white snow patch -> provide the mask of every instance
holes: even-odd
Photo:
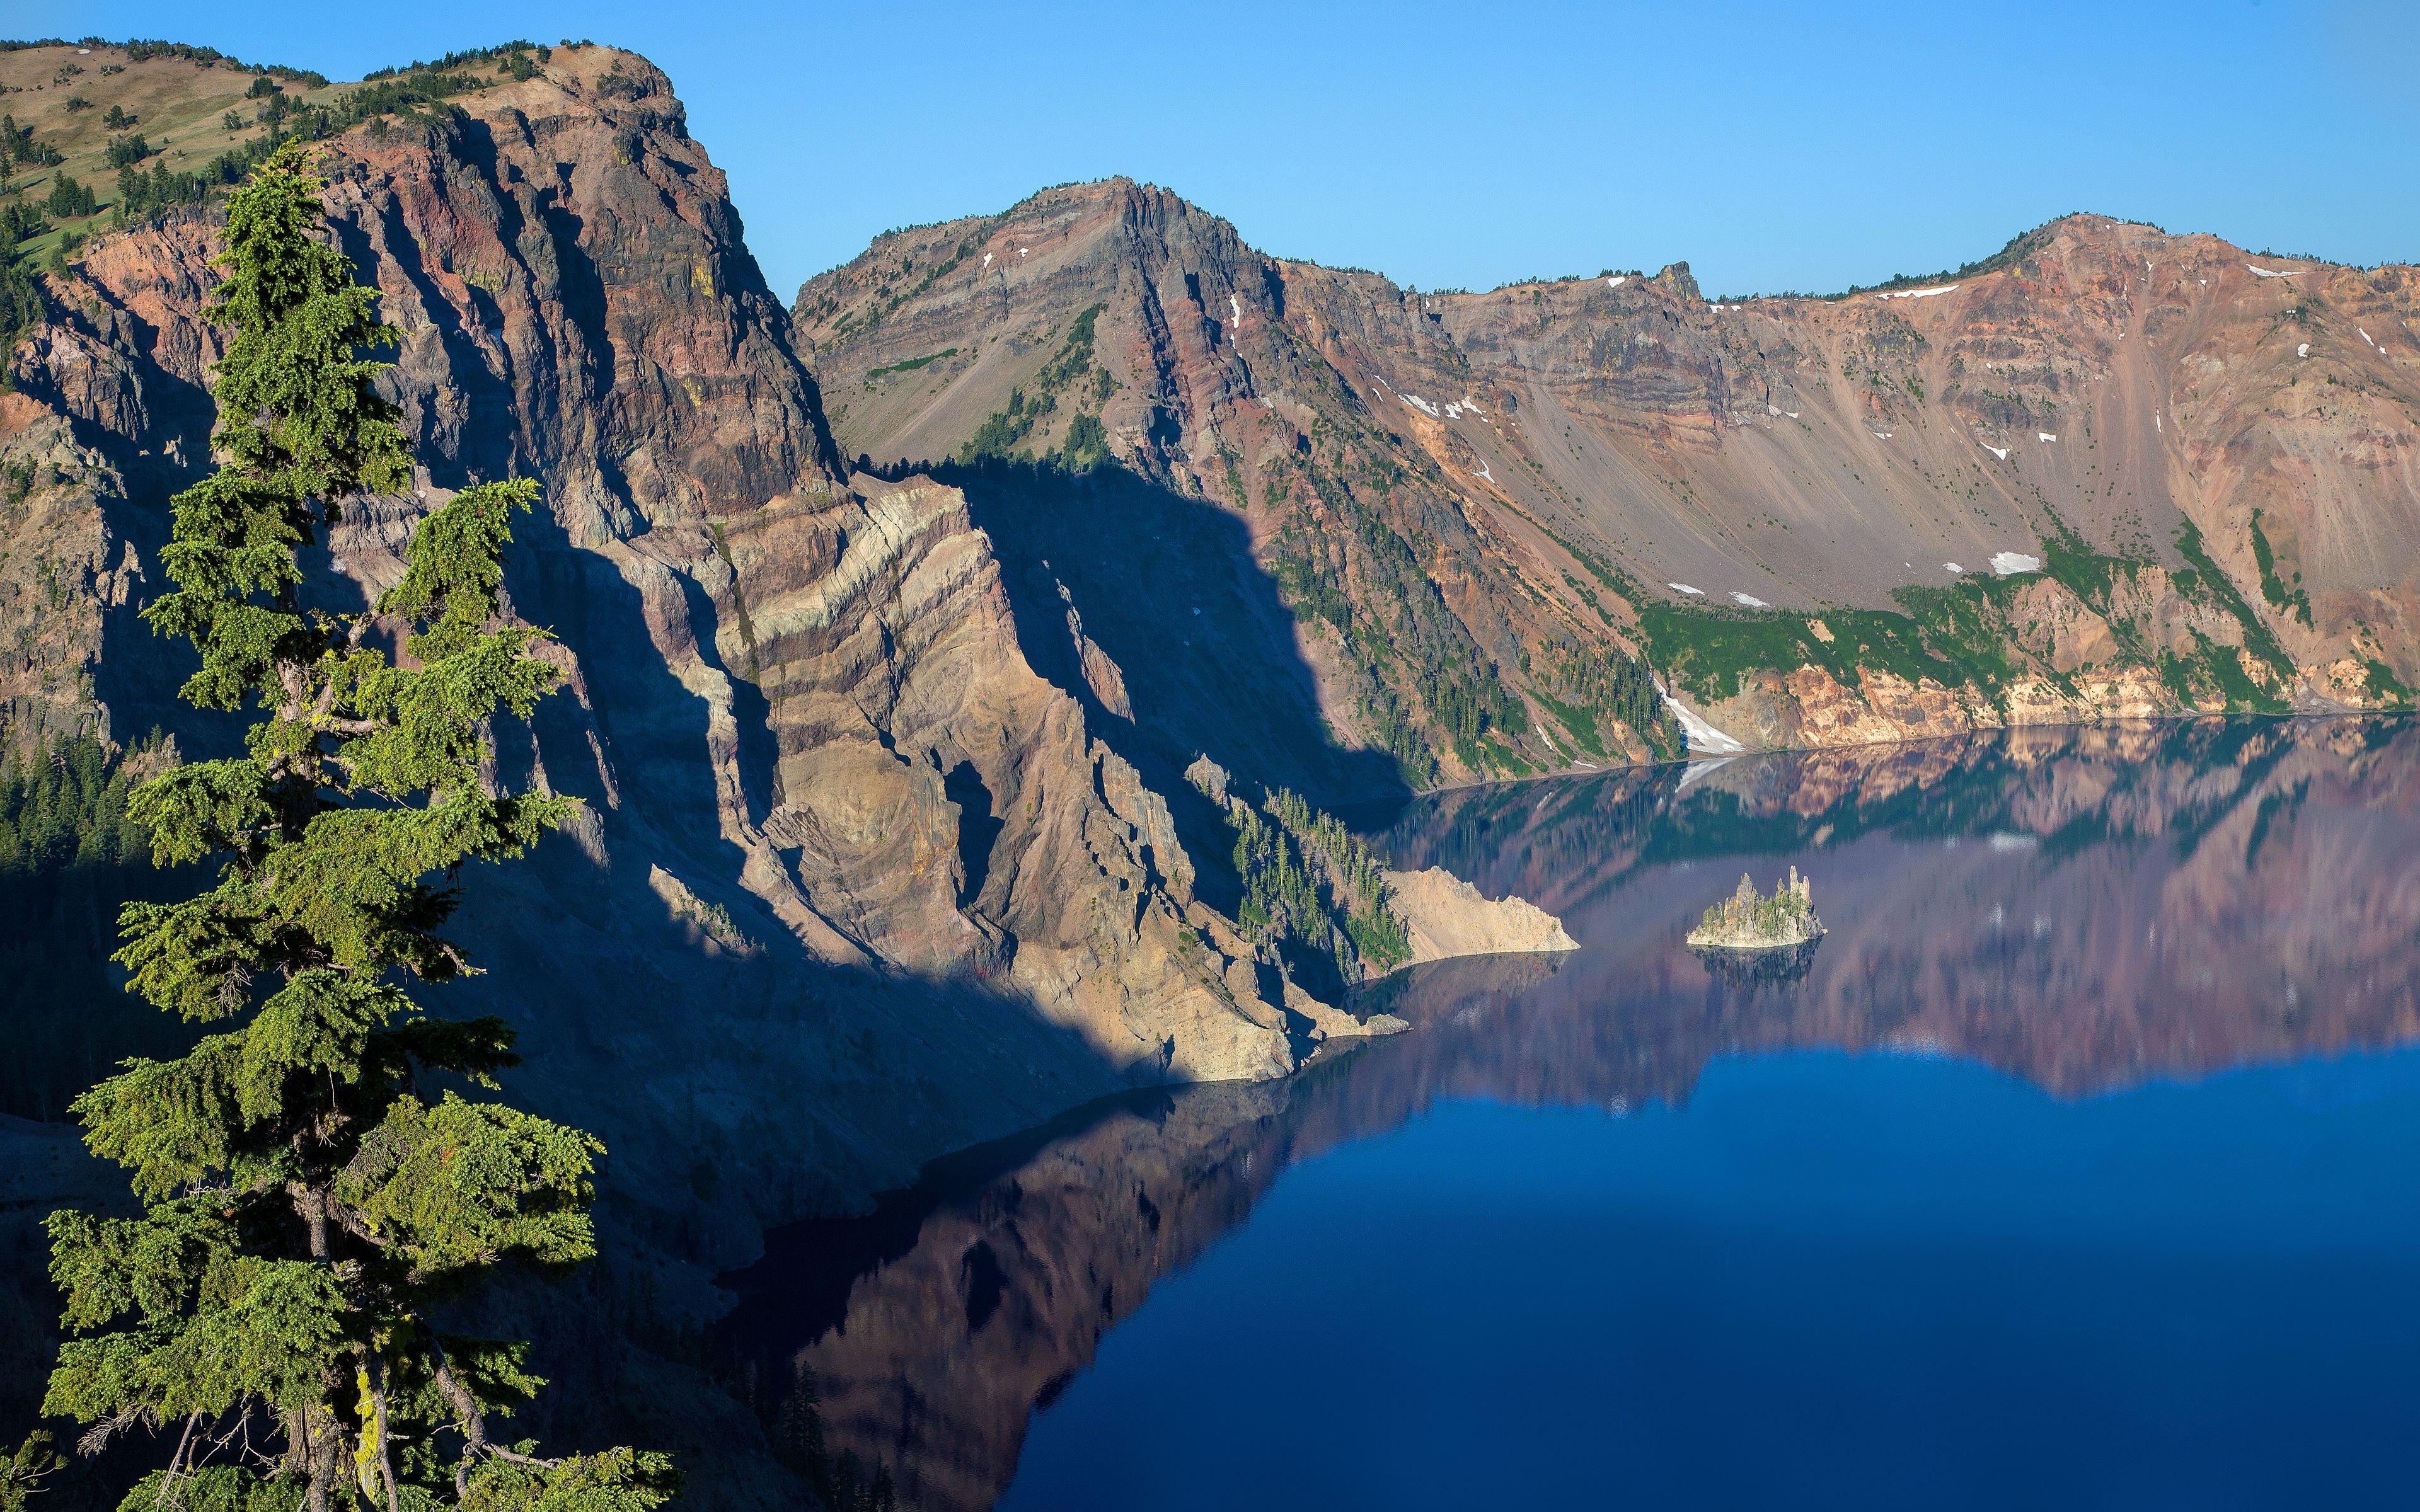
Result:
[[[1471,413],[1484,415],[1485,411],[1469,396],[1466,395],[1460,403],[1462,409]]]
[[[2305,270],[2274,270],[2262,269],[2247,262],[2246,266],[2255,275],[2265,278],[2289,278],[2297,275]]]
[[[2357,332],[2366,344],[2371,345],[2375,349],[2376,344],[2367,334],[2365,329],[2357,327]]]
[[[2307,358],[2310,348],[2309,343],[2298,344],[2297,350],[2297,358]]]
[[[1463,412],[1462,408],[1457,402],[1448,401],[1444,407],[1445,417],[1449,419],[1460,419]]]
[[[1733,591],[1730,595],[1734,600],[1743,606],[1759,609],[1771,607],[1766,601],[1743,592]]]
[[[1916,290],[1900,291],[1878,294],[1877,299],[1919,299],[1950,293],[1962,285],[1953,285],[1940,287]]]
[[[2010,448],[1993,447],[1987,443],[1978,443],[1982,449],[1992,453],[1997,458],[2005,461],[2010,453]]]
[[[1705,750],[1724,754],[1735,754],[1747,748],[1742,742],[1723,732],[1670,696],[1667,691],[1661,694],[1666,704],[1672,709],[1683,726],[1688,746],[1693,750]]]
[[[1235,295],[1232,293],[1230,294],[1231,313],[1233,323],[1240,325],[1241,319],[1241,313],[1239,301]]]
[[[2029,834],[1995,831],[1987,838],[1990,848],[1993,854],[2008,854],[2032,851],[2039,847],[2039,837]]]
[[[1410,406],[1434,418],[1439,417],[1439,411],[1435,406],[1417,395],[1406,393],[1399,393],[1400,397]]]
[[[1679,593],[1688,595],[1702,596],[1702,590],[1691,585],[1675,581],[1667,585]]]
[[[1893,433],[1889,432],[1869,432],[1878,439],[1886,440],[1892,438]]]
[[[1607,277],[1606,282],[1609,287],[1618,288],[1627,282],[1627,275]]]
[[[2163,431],[2164,427],[2161,415],[2155,411],[2155,431]]]
[[[984,256],[983,268],[987,270],[990,264],[995,258],[995,254],[986,251]]]
[[[2004,550],[1994,554],[1991,561],[1991,568],[1995,575],[2004,576],[2039,572],[2040,568],[2040,558],[2034,555]]]
[[[2038,432],[2038,440],[2044,443],[2055,443],[2057,440],[2056,433]]]
[[[1955,575],[1962,576],[1965,570],[1958,563],[1952,562],[1944,563],[1946,570]]]
[[[1491,483],[1495,482],[1487,463],[1482,460],[1480,465],[1479,475]]]

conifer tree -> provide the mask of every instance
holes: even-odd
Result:
[[[554,1461],[492,1436],[493,1419],[536,1390],[522,1345],[445,1333],[444,1307],[504,1263],[564,1266],[590,1258],[593,1138],[476,1094],[517,1060],[505,1022],[427,1017],[406,983],[442,983],[472,968],[440,931],[456,907],[458,868],[514,856],[569,814],[576,801],[483,781],[486,722],[501,711],[526,717],[557,675],[530,651],[544,633],[503,621],[501,550],[537,486],[520,479],[466,487],[427,517],[410,538],[405,574],[366,613],[326,612],[303,604],[297,551],[339,519],[346,499],[403,490],[411,475],[398,411],[373,388],[383,364],[365,355],[397,340],[341,253],[320,240],[320,182],[295,144],[275,152],[228,205],[225,282],[206,314],[232,330],[216,378],[218,471],[178,497],[163,567],[176,587],[144,610],[156,631],[189,638],[201,659],[183,694],[200,707],[255,711],[243,756],[178,765],[138,789],[131,806],[163,864],[221,858],[216,887],[186,903],[129,904],[120,919],[131,988],[165,1011],[221,1026],[178,1061],[132,1060],[76,1103],[91,1149],[128,1167],[145,1210],[131,1219],[62,1211],[49,1221],[68,1331],[44,1410],[90,1424],[87,1451],[137,1426],[156,1429],[174,1454],[126,1503],[267,1511],[461,1508],[644,1512],[671,1494],[669,1461],[626,1448]]]

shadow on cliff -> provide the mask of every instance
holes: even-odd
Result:
[[[1093,729],[1144,770],[1179,773],[1202,753],[1251,784],[1295,789],[1323,807],[1405,797],[1410,791],[1389,752],[1344,748],[1320,714],[1315,676],[1299,645],[1294,614],[1254,556],[1245,521],[1207,498],[1187,495],[1113,463],[1077,472],[1052,463],[985,457],[968,463],[920,464],[916,469],[965,493],[973,521],[990,536],[1002,566],[1021,642],[1036,671],[1084,702]],[[1068,611],[1117,670],[1116,685],[1088,676]],[[1122,691],[1127,710],[1109,706]]]

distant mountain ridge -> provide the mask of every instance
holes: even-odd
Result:
[[[1641,657],[1717,732],[1751,748],[1900,738],[1993,725],[2214,709],[2402,706],[2420,677],[2420,344],[2412,269],[2263,264],[2223,241],[2078,215],[2049,223],[1941,283],[1905,280],[1845,297],[1708,301],[1687,270],[1514,285],[1484,294],[1419,295],[1377,276],[1252,254],[1229,225],[1164,191],[1115,179],[1044,192],[1003,213],[888,234],[854,262],[803,285],[792,313],[844,450],[911,463],[989,455],[1115,459],[1182,495],[1218,500],[1249,520],[1256,555],[1303,625],[1325,717],[1372,746],[1403,748],[1387,723],[1407,711],[1445,779],[1551,768],[1652,745],[1653,733],[1575,706],[1593,658]],[[1365,513],[1417,559],[1492,666],[1434,701],[1420,692],[1425,669],[1385,643],[1408,618],[1373,564],[1388,553]],[[1110,386],[1069,399],[1047,372],[1079,316]],[[1456,699],[1488,714],[1479,740],[1455,739]]]

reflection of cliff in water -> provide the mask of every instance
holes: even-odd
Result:
[[[1438,1100],[1471,1098],[1625,1111],[1652,1100],[1683,1105],[1714,1056],[1804,1047],[1955,1055],[1998,1067],[2060,1096],[2090,1095],[2159,1076],[2399,1043],[2420,1035],[2420,733],[2410,722],[2215,722],[2120,731],[2060,731],[1891,750],[1738,760],[1681,788],[1672,770],[1442,795],[1404,815],[1387,838],[1400,862],[1450,864],[1495,895],[1517,889],[1559,913],[1585,948],[1575,955],[1444,961],[1377,983],[1366,1002],[1417,1026],[1281,1082],[1138,1093],[1008,1143],[950,1159],[865,1219],[802,1225],[773,1237],[769,1258],[737,1280],[745,1299],[725,1336],[752,1362],[759,1408],[793,1459],[826,1481],[884,1475],[905,1507],[982,1509],[1008,1485],[1032,1409],[1049,1403],[1156,1280],[1200,1257],[1297,1160],[1399,1127]],[[1736,875],[1739,855],[1821,865],[1830,936],[1803,972],[1781,981],[1718,978],[1681,945],[1688,927]]]

